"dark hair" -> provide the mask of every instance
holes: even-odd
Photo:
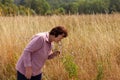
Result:
[[[54,35],[56,37],[59,35],[65,34],[64,35],[63,37],[67,37],[68,35],[67,30],[62,26],[57,26],[55,27],[51,30],[49,34],[52,35]]]

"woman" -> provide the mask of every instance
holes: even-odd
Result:
[[[56,26],[58,27],[54,27],[53,30],[52,28],[50,32],[47,32],[39,33],[33,36],[33,37],[24,50],[20,58],[17,63],[16,67],[17,73],[17,80],[41,80],[42,76],[42,74],[41,70],[44,64],[47,59],[51,59],[60,54],[60,51],[56,51],[52,52],[52,42],[57,42],[57,43],[63,39],[64,38],[68,36],[67,30],[64,27],[60,26]]]

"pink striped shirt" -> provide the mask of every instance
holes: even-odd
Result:
[[[17,71],[18,71],[24,75],[25,75],[25,67],[30,66],[32,67],[32,72],[33,70],[32,76],[35,76],[41,73],[41,69],[43,66],[46,60],[47,60],[50,53],[52,49],[51,41],[50,43],[49,40],[49,33],[47,32],[43,32],[45,33],[41,33],[37,34],[34,36],[33,37],[24,50],[20,58],[17,63],[16,67]]]

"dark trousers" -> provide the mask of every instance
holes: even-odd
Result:
[[[42,76],[42,74],[40,74],[36,76],[32,76],[31,79],[28,79],[22,74],[18,71],[17,72],[17,80],[41,80]]]

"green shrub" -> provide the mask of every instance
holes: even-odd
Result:
[[[63,58],[63,62],[65,69],[68,73],[70,78],[77,78],[78,72],[78,67],[74,61],[74,60],[73,56],[69,55],[67,55],[67,56]]]

